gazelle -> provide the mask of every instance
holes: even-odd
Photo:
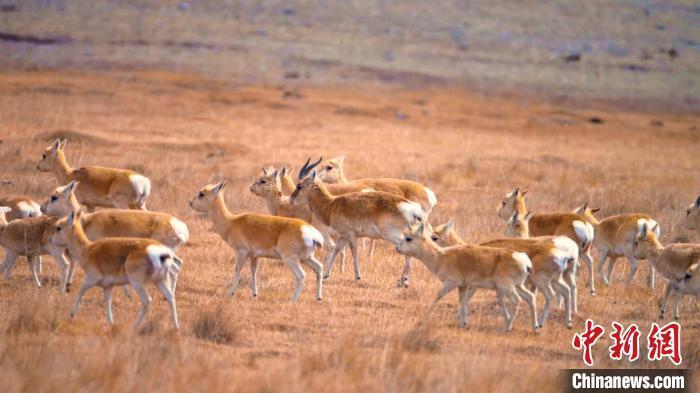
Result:
[[[372,189],[376,191],[386,192],[403,197],[405,199],[419,203],[425,214],[426,218],[437,203],[437,199],[433,191],[427,187],[419,183],[407,180],[388,178],[369,178],[350,181],[345,176],[343,167],[345,156],[340,156],[331,159],[324,163],[321,175],[321,180],[327,183],[352,184],[364,186]]]
[[[6,216],[6,221],[12,221],[16,219],[42,216],[40,205],[29,196],[23,195],[6,194],[4,195],[0,195],[0,206],[4,206],[12,209]],[[42,272],[42,256],[36,256],[36,268],[39,274]]]
[[[307,204],[312,212],[322,223],[330,228],[336,244],[326,269],[326,276],[330,275],[335,258],[340,250],[349,244],[353,259],[356,280],[360,280],[359,259],[357,252],[357,239],[363,237],[385,240],[395,245],[401,241],[403,228],[423,220],[424,214],[419,204],[398,196],[383,192],[359,192],[333,196],[321,181],[314,168],[320,161],[310,165],[306,164],[301,168],[299,176],[300,180],[295,191],[290,198],[293,204],[301,203]],[[403,272],[399,284],[408,287],[411,263],[410,257],[406,257]]]
[[[659,319],[663,319],[671,291],[675,294],[674,309],[674,318],[679,320],[679,302],[681,294],[685,293],[700,296],[700,286],[696,277],[693,281],[693,276],[697,275],[700,264],[700,244],[677,243],[664,246],[658,241],[656,223],[653,227],[643,223],[634,241],[634,254],[639,258],[647,257],[651,265],[669,280],[664,291],[664,295],[659,310]]]
[[[35,262],[38,256],[45,255],[51,255],[60,271],[61,278],[60,291],[65,292],[70,278],[67,272],[68,262],[64,255],[64,248],[55,246],[48,242],[48,238],[53,232],[56,218],[44,216],[26,218],[14,220],[8,223],[4,215],[12,210],[8,207],[0,207],[0,243],[5,251],[5,260],[0,268],[6,278],[10,277],[12,269],[18,256],[26,256],[29,261],[35,286],[39,288],[41,284],[38,277],[38,267]]]
[[[565,300],[565,322],[567,327],[571,328],[572,302],[571,282],[575,286],[575,266],[578,262],[578,247],[572,240],[564,236],[553,236],[527,239],[499,239],[483,243],[479,245],[503,248],[526,253],[532,262],[533,270],[529,277],[536,288],[540,290],[545,298],[544,311],[540,314],[539,327],[543,326],[549,314],[549,308],[555,292]],[[438,225],[433,228],[430,239],[442,247],[465,245],[464,241],[459,237],[454,229],[454,222],[451,218],[446,224]]]
[[[323,261],[327,264],[327,260],[330,255],[336,242],[331,238],[329,229],[313,216],[308,205],[293,205],[290,201],[288,196],[284,196],[282,190],[282,179],[285,166],[280,170],[266,170],[264,167],[261,175],[250,187],[251,192],[265,200],[269,213],[276,216],[298,218],[303,220],[309,223],[320,231],[324,238],[324,247],[326,251]],[[341,261],[341,271],[344,271],[344,262],[345,252],[341,251],[340,259]]]
[[[593,260],[590,254],[592,244],[594,240],[595,230],[594,225],[588,222],[584,216],[574,213],[557,212],[559,213],[550,213],[530,215],[527,221],[527,235],[515,226],[511,229],[517,229],[520,233],[507,236],[516,237],[527,237],[552,236],[557,235],[566,236],[575,242],[579,247],[579,256],[587,265],[589,272],[589,292],[595,296],[595,282],[593,264]],[[528,190],[517,189],[505,195],[499,208],[498,215],[501,219],[508,221],[516,214],[518,218],[525,217],[529,212],[525,205],[524,197]],[[516,226],[519,221],[515,221]]]
[[[696,231],[697,234],[700,235],[700,196],[698,196],[695,202],[687,207],[686,212],[685,224],[687,229]]]
[[[72,168],[66,161],[64,150],[67,140],[61,141],[57,140],[46,149],[37,167],[39,171],[53,173],[60,184],[66,184],[72,180],[80,181],[80,186],[76,191],[76,195],[79,202],[87,207],[90,212],[96,207],[112,207],[126,209],[139,209],[146,210],[146,200],[151,190],[151,183],[149,179],[131,170],[119,169],[91,166],[78,168]]]
[[[478,288],[495,290],[502,308],[506,332],[511,330],[518,311],[518,305],[521,298],[526,301],[530,309],[533,328],[536,332],[539,328],[536,313],[534,295],[523,285],[533,267],[529,257],[525,253],[512,251],[501,248],[466,245],[443,248],[431,240],[429,232],[423,223],[418,223],[404,230],[402,239],[396,248],[399,253],[420,259],[428,269],[443,282],[443,286],[438,292],[426,315],[430,314],[441,299],[454,289],[458,289],[460,302],[459,313],[460,325],[464,327],[467,323],[467,304]],[[515,306],[512,316],[504,301],[506,296]]]
[[[79,290],[74,304],[71,310],[71,317],[75,318],[82,297],[87,290],[95,286],[101,286],[103,290],[107,319],[110,325],[114,324],[112,312],[112,287],[129,284],[140,296],[142,306],[134,326],[138,328],[141,324],[150,305],[151,299],[146,290],[147,283],[152,283],[158,288],[168,302],[175,329],[179,328],[173,284],[179,273],[182,260],[169,248],[152,239],[130,238],[106,238],[90,242],[83,229],[80,218],[81,212],[71,212],[68,216],[56,221],[55,231],[49,238],[50,244],[61,247],[67,247],[73,257],[85,272],[85,280]]]
[[[319,231],[308,223],[299,219],[250,213],[235,215],[230,212],[224,203],[223,190],[228,182],[224,181],[214,185],[206,185],[189,203],[194,210],[207,214],[219,235],[237,253],[236,268],[228,295],[234,296],[238,286],[241,271],[249,257],[251,261],[252,289],[253,297],[257,298],[257,274],[258,258],[262,257],[282,260],[294,274],[296,281],[292,302],[296,302],[302,290],[305,276],[300,262],[315,271],[317,278],[317,301],[322,299],[322,265],[314,256],[315,247],[323,247],[323,237]]]

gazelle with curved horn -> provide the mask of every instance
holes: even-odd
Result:
[[[291,302],[296,302],[301,292],[306,274],[299,264],[303,264],[315,271],[317,278],[317,301],[322,299],[322,265],[314,256],[315,247],[323,247],[323,236],[318,230],[308,223],[300,219],[250,213],[246,213],[235,215],[230,212],[225,204],[223,191],[228,182],[224,181],[217,184],[208,185],[201,189],[195,197],[190,200],[189,204],[194,210],[207,214],[221,238],[237,253],[236,268],[228,295],[234,296],[238,286],[241,272],[246,262],[250,257],[251,263],[252,287],[253,298],[257,297],[257,276],[258,258],[281,259],[294,274],[296,283]]]
[[[317,175],[315,168],[321,161],[320,159],[314,163],[309,164],[310,159],[300,170],[299,176],[300,180],[291,198],[293,204],[301,203],[308,204],[313,214],[325,225],[331,229],[336,244],[326,268],[326,276],[330,275],[335,257],[348,244],[352,253],[356,280],[361,280],[357,250],[357,239],[364,237],[385,240],[395,245],[401,241],[403,228],[423,220],[424,214],[419,204],[398,196],[383,192],[358,192],[340,195],[332,195]],[[404,268],[399,284],[408,287],[411,262],[410,257],[406,256]]]
[[[437,199],[434,192],[429,188],[419,183],[407,180],[390,178],[367,178],[351,181],[346,178],[343,168],[345,156],[340,156],[331,159],[324,163],[319,175],[323,182],[331,184],[350,184],[367,187],[376,191],[385,192],[400,196],[408,200],[419,203],[424,212],[426,218],[437,203]]]
[[[64,150],[67,140],[57,140],[45,150],[39,163],[37,169],[43,172],[52,172],[60,184],[66,184],[72,180],[80,181],[80,186],[76,191],[76,196],[79,202],[87,207],[90,212],[96,207],[110,207],[128,209],[139,209],[146,210],[146,200],[151,190],[151,183],[149,179],[142,175],[130,170],[92,166],[73,168],[68,164],[65,157]]]
[[[105,307],[109,324],[113,324],[112,307],[112,290],[113,286],[131,285],[141,298],[142,306],[134,326],[138,328],[146,315],[151,301],[146,289],[148,282],[153,283],[161,292],[169,304],[171,314],[175,328],[179,329],[175,298],[174,282],[173,277],[177,278],[182,262],[171,249],[152,239],[128,238],[105,238],[93,242],[87,238],[80,222],[80,212],[71,214],[57,221],[55,225],[55,232],[49,237],[49,244],[61,247],[67,247],[85,273],[85,279],[79,291],[71,313],[71,318],[76,316],[82,297],[87,290],[95,286],[103,287]]]
[[[595,296],[595,282],[593,264],[593,260],[590,254],[595,235],[595,227],[584,216],[574,213],[559,212],[529,215],[525,225],[521,225],[522,220],[530,213],[525,206],[524,197],[527,193],[527,189],[516,188],[515,190],[505,195],[498,210],[498,216],[507,222],[507,236],[523,238],[545,236],[566,236],[575,242],[579,248],[579,256],[587,265],[589,272],[589,292]],[[517,215],[516,220],[512,220],[513,214]]]

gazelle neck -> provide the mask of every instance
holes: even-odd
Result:
[[[323,183],[315,183],[309,188],[308,200],[308,204],[311,211],[315,215],[326,225],[330,225],[330,213],[328,208],[330,203],[334,198]]]
[[[68,183],[69,177],[73,171],[72,167],[68,164],[63,151],[60,150],[56,152],[56,158],[55,162],[53,166],[53,172],[58,181],[62,185]]]
[[[228,227],[230,221],[233,217],[226,205],[223,196],[223,192],[220,192],[216,197],[213,204],[210,207],[208,211],[208,215],[212,221],[218,233],[221,234],[225,233]]]
[[[86,235],[82,226],[79,220],[76,220],[73,224],[70,237],[68,235],[68,248],[72,255],[78,256],[78,261],[82,264],[85,259],[81,256],[83,256],[83,251],[92,243]]]

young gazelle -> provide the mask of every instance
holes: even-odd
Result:
[[[49,243],[48,239],[54,229],[56,218],[43,216],[14,220],[8,223],[4,215],[12,210],[8,207],[2,206],[0,210],[0,243],[5,251],[5,260],[0,268],[6,278],[10,278],[12,269],[18,256],[24,256],[28,258],[36,287],[41,287],[38,275],[38,267],[36,263],[37,258],[42,255],[51,255],[58,267],[61,275],[60,292],[65,293],[70,278],[67,272],[68,262],[64,255],[64,248],[55,246]]]
[[[524,237],[552,236],[556,235],[565,236],[574,241],[579,247],[579,256],[587,265],[589,272],[589,290],[591,294],[595,295],[593,260],[590,254],[595,232],[594,225],[588,222],[584,216],[574,213],[551,213],[530,215],[528,223],[528,234]],[[517,189],[505,195],[498,212],[499,218],[509,221],[515,213],[519,217],[524,217],[529,213],[525,205],[524,197],[528,190]]]
[[[82,297],[87,290],[95,286],[103,287],[105,307],[109,324],[113,325],[112,306],[112,287],[129,284],[140,296],[142,307],[135,323],[135,329],[140,326],[149,307],[151,299],[146,290],[146,285],[150,282],[158,288],[169,303],[171,314],[175,328],[179,328],[173,284],[179,273],[182,260],[169,248],[152,239],[130,238],[106,238],[91,242],[84,232],[80,219],[81,212],[71,213],[55,223],[55,232],[50,237],[49,241],[52,245],[69,248],[72,256],[85,272],[85,279],[79,291],[71,311],[71,317],[75,318]]]
[[[698,196],[695,202],[687,207],[686,212],[685,224],[687,229],[692,231],[693,229],[700,237],[700,196]]]
[[[280,170],[266,170],[264,167],[261,175],[250,187],[251,192],[265,200],[269,213],[276,216],[298,218],[303,220],[311,224],[321,232],[324,238],[324,247],[326,251],[323,261],[327,264],[327,260],[331,253],[336,242],[331,238],[329,229],[312,214],[308,205],[292,204],[288,196],[284,196],[282,190],[282,179],[284,167]],[[344,264],[345,252],[341,251],[340,259],[341,263],[341,272],[344,271]]]
[[[252,289],[253,297],[257,297],[257,275],[258,257],[281,259],[294,274],[296,281],[292,302],[296,302],[302,290],[305,276],[300,262],[315,271],[317,278],[317,301],[322,299],[322,265],[314,256],[315,247],[323,247],[323,235],[309,223],[299,219],[250,213],[235,215],[230,212],[224,202],[223,191],[227,183],[225,181],[217,184],[205,186],[189,203],[194,210],[208,214],[219,236],[237,253],[236,268],[228,295],[234,296],[239,283],[241,271],[249,257],[251,261]]]
[[[664,246],[658,240],[656,224],[650,226],[645,222],[641,227],[634,241],[634,254],[639,258],[647,257],[651,265],[669,280],[664,291],[664,295],[659,310],[659,319],[663,319],[671,291],[675,294],[674,309],[674,318],[679,320],[679,301],[682,293],[692,294],[696,296],[700,296],[700,289],[696,284],[692,286],[691,278],[697,271],[700,264],[700,244],[677,243]]]
[[[433,191],[427,187],[419,183],[407,180],[388,178],[368,178],[350,181],[345,176],[343,167],[345,156],[340,156],[331,159],[324,163],[322,171],[320,175],[322,181],[327,183],[350,184],[358,185],[374,189],[376,191],[386,192],[392,194],[400,196],[408,200],[419,203],[425,214],[426,218],[437,203],[437,199]]]
[[[500,239],[479,244],[485,246],[504,248],[526,253],[532,261],[533,271],[529,277],[536,288],[540,290],[545,298],[544,311],[540,314],[539,327],[543,326],[548,316],[550,304],[556,293],[564,299],[566,316],[565,322],[567,327],[571,328],[572,303],[571,282],[575,282],[575,269],[574,265],[578,263],[578,247],[572,240],[564,236],[552,236],[528,239]],[[443,247],[447,247],[465,244],[463,240],[459,237],[454,229],[454,222],[451,218],[446,224],[438,225],[432,229],[431,240]],[[565,282],[563,274],[567,274]]]
[[[339,195],[332,195],[313,169],[317,163],[310,165],[308,163],[301,168],[299,176],[301,180],[291,198],[292,204],[302,203],[308,205],[315,216],[325,225],[331,228],[331,232],[336,241],[336,245],[331,255],[326,271],[326,276],[330,275],[335,258],[340,250],[349,245],[353,257],[356,280],[360,280],[359,261],[356,244],[357,239],[362,237],[385,240],[395,245],[401,241],[403,228],[423,220],[424,214],[419,204],[398,196],[383,192],[361,192]],[[399,284],[408,287],[411,263],[410,257],[406,257],[403,271]]]
[[[151,190],[151,183],[149,179],[131,170],[118,169],[92,166],[88,167],[72,168],[66,161],[64,150],[67,140],[61,141],[57,140],[46,149],[38,166],[38,170],[44,172],[53,172],[60,184],[66,184],[72,180],[80,181],[80,187],[75,191],[79,202],[87,207],[90,212],[96,207],[111,207],[127,209],[146,209],[145,201]]]
[[[443,287],[438,292],[426,315],[430,314],[442,297],[455,289],[459,290],[460,307],[459,318],[461,326],[467,326],[467,303],[479,287],[497,291],[498,301],[502,307],[506,332],[511,330],[518,311],[518,306],[520,298],[526,301],[530,309],[533,329],[538,330],[539,326],[536,314],[534,295],[523,285],[533,267],[529,257],[525,253],[512,251],[501,248],[467,245],[443,248],[431,240],[429,232],[421,222],[404,230],[401,242],[395,247],[399,253],[420,259],[428,269],[443,282]],[[504,301],[506,296],[515,306],[512,316]]]

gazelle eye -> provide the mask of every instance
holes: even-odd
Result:
[[[328,170],[332,170],[333,168],[333,166],[329,165],[325,168]]]
[[[51,198],[51,202],[53,202],[57,201],[58,197],[57,199],[57,196],[52,196]]]
[[[200,192],[198,196],[199,198],[203,198],[205,196],[203,192]]]
[[[42,159],[46,159],[47,155],[45,153],[43,154],[42,155]]]
[[[504,201],[502,201],[502,206],[505,206],[506,204],[506,202]]]
[[[435,242],[436,242],[440,239],[436,236],[432,236],[431,239]]]
[[[297,185],[296,189],[299,190],[303,189],[302,188],[302,185],[301,184],[297,184]]]
[[[407,237],[405,238],[406,242],[410,242],[412,241],[412,237]]]
[[[639,242],[638,241],[634,241],[634,246],[638,246],[639,244]]]
[[[261,180],[261,184],[266,184],[266,181],[265,180]]]
[[[61,227],[56,227],[56,231],[59,232],[61,231]]]

